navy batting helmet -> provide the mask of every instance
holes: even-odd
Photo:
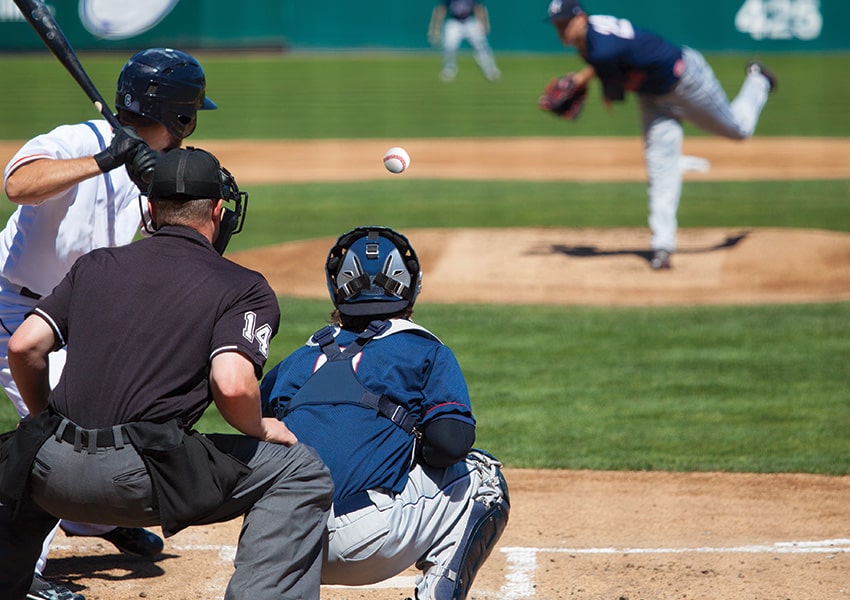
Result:
[[[353,316],[390,315],[413,306],[421,286],[421,272],[419,262],[414,250],[405,236],[387,227],[369,226],[354,229],[340,236],[328,256],[326,263],[326,276],[330,297],[340,313]]]
[[[147,117],[163,125],[175,136],[181,139],[188,137],[196,128],[196,110],[216,109],[217,105],[205,96],[205,77],[203,69],[196,59],[184,52],[168,48],[151,48],[137,53],[130,58],[123,68],[118,78],[116,96],[116,107]]]

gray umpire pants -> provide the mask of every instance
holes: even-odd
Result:
[[[322,556],[322,542],[334,488],[329,472],[313,449],[300,443],[290,447],[267,443],[239,435],[210,435],[218,447],[250,466],[252,471],[239,482],[230,499],[212,514],[199,521],[198,525],[226,521],[245,514],[235,559],[235,570],[225,593],[225,599],[319,600]],[[40,448],[31,475],[31,499],[25,499],[16,518],[12,521],[10,508],[0,505],[0,587],[0,600],[24,600],[44,538],[59,518],[136,527],[158,525],[159,519],[150,478],[139,455],[132,446],[86,449],[57,439],[53,436]]]

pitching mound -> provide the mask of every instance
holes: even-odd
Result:
[[[766,303],[841,301],[850,299],[850,233],[787,229],[724,230],[720,229],[681,229],[673,270],[654,272],[649,268],[648,233],[641,229],[575,229],[529,228],[525,229],[418,229],[405,231],[419,255],[424,272],[421,302],[528,304],[655,305]],[[324,261],[334,239],[317,239],[290,243],[231,254],[233,260],[265,274],[278,294],[304,298],[327,298],[327,290],[323,274]]]

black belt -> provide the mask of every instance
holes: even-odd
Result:
[[[21,287],[20,291],[20,295],[34,300],[40,300],[42,296],[34,292],[26,287]]]
[[[126,432],[123,428],[119,428],[121,433],[122,443],[116,445],[115,428],[91,429],[87,429],[79,428],[72,423],[68,422],[61,434],[61,439],[66,442],[77,445],[77,434],[79,433],[79,442],[81,446],[85,448],[92,447],[90,440],[94,439],[93,447],[98,448],[108,448],[130,444],[130,439]]]

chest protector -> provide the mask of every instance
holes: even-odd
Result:
[[[276,412],[276,418],[282,419],[297,408],[307,405],[334,404],[352,404],[370,408],[391,421],[410,435],[415,432],[416,418],[403,406],[384,394],[376,394],[365,387],[357,376],[353,366],[353,358],[359,354],[368,343],[377,336],[385,336],[400,331],[411,330],[433,337],[427,330],[411,323],[395,327],[393,323],[386,321],[373,321],[365,331],[354,341],[342,350],[334,337],[335,327],[327,326],[313,334],[311,342],[320,347],[328,361],[319,367],[292,398],[287,402],[285,407],[279,406]]]

